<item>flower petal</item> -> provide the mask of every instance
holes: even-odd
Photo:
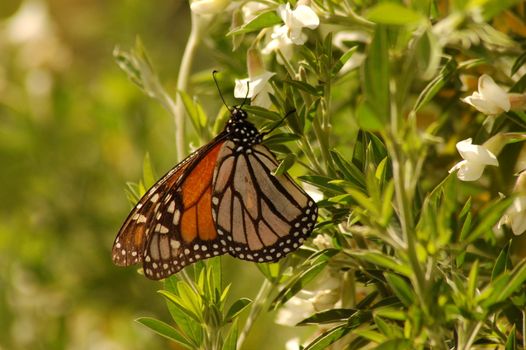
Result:
[[[207,15],[216,14],[222,11],[228,4],[227,0],[196,0],[191,2],[190,7],[191,11],[198,14],[203,15]]]
[[[510,111],[510,102],[507,93],[498,85],[494,81],[489,75],[484,74],[479,78],[478,85],[478,91],[482,98],[487,101],[497,106],[503,111]]]
[[[303,45],[307,40],[307,35],[303,33],[302,32],[300,27],[296,27],[294,28],[290,28],[289,33],[290,39],[294,44],[299,45]]]
[[[478,180],[481,176],[483,172],[485,166],[478,163],[472,162],[464,160],[452,167],[449,171],[449,173],[454,172],[452,171],[458,170],[457,175],[458,178],[463,181],[474,181]]]
[[[276,10],[278,14],[286,25],[290,20],[291,16],[291,10],[290,3],[285,4],[287,5],[280,5]]]
[[[461,141],[456,144],[456,147],[462,158],[470,162],[477,163],[481,165],[489,165],[498,166],[498,161],[494,154],[481,145],[473,145],[471,138]]]
[[[265,72],[257,76],[240,80],[236,79],[235,82],[234,96],[237,98],[243,98],[247,97],[249,98],[253,98],[262,91],[270,78],[276,74],[272,72],[265,71]],[[247,87],[248,89],[248,95],[247,92]]]
[[[253,89],[250,85],[250,80],[251,79],[248,78],[244,79],[240,79],[242,80],[236,79],[235,82],[234,97],[239,98],[246,98],[244,97],[251,98],[252,96]]]
[[[292,15],[295,21],[300,24],[301,27],[306,27],[310,29],[314,29],[318,27],[320,22],[319,18],[315,12],[308,6],[304,5],[298,5],[296,9],[292,11]]]
[[[470,96],[465,97],[467,98],[461,99],[462,101],[471,105],[479,111],[485,114],[490,115],[501,114],[504,110],[500,106],[496,105],[493,101],[489,101],[485,99],[479,94],[475,92]]]

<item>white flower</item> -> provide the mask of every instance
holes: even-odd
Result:
[[[338,48],[344,52],[346,51],[351,47],[346,43],[351,42],[359,42],[367,44],[371,42],[371,37],[368,33],[361,31],[340,31],[335,34],[333,38],[333,45]]]
[[[282,308],[280,308],[277,314],[275,322],[280,325],[293,326],[297,325],[297,324],[310,316],[316,312],[313,305],[309,298],[315,294],[308,291],[301,291],[295,296],[288,300]]]
[[[526,195],[520,195],[516,197],[512,204],[507,210],[499,222],[497,228],[500,229],[502,225],[506,225],[511,227],[512,232],[516,235],[520,235],[526,231]]]
[[[268,7],[267,5],[256,1],[249,1],[242,6],[242,11],[244,23],[248,23],[249,22],[262,12],[262,11],[267,9]]]
[[[302,32],[302,28],[316,29],[319,25],[319,19],[315,12],[308,6],[299,4],[296,9],[292,10],[289,2],[285,5],[280,5],[277,10],[278,15],[282,18],[284,25],[279,28],[274,32],[278,35],[286,35],[294,44],[299,45],[304,44],[307,38]]]
[[[276,323],[284,325],[294,326],[315,313],[333,308],[340,304],[340,298],[341,296],[340,289],[342,281],[339,275],[333,275],[330,270],[326,270],[316,278],[312,285],[310,290],[303,290],[287,301],[278,312],[276,319]]]
[[[314,238],[312,242],[317,248],[321,250],[331,248],[333,247],[332,241],[330,236],[326,234],[319,234]]]
[[[286,350],[300,350],[301,348],[300,339],[297,337],[290,339],[287,341],[285,346]]]
[[[190,7],[191,11],[197,14],[202,15],[211,15],[219,13],[225,9],[230,2],[226,0],[195,0],[191,2]]]
[[[316,202],[318,202],[324,199],[324,196],[315,186],[305,183],[304,182],[303,187],[304,189],[311,198]]]
[[[498,160],[494,154],[483,146],[479,145],[473,145],[471,138],[461,141],[456,144],[457,149],[464,160],[459,162],[450,169],[449,173],[458,170],[457,177],[463,181],[474,181],[480,178],[486,165],[498,166]]]
[[[291,60],[293,53],[293,46],[294,44],[290,38],[282,33],[281,26],[274,26],[273,32],[271,35],[271,40],[267,44],[262,50],[261,52],[266,55],[271,53],[275,51],[280,51],[286,60]],[[277,57],[277,63],[284,64],[282,58],[279,54]],[[304,34],[306,39],[306,35]]]
[[[272,72],[264,71],[263,73],[256,76],[249,76],[249,78],[238,80],[236,78],[235,82],[234,96],[237,98],[243,98],[247,97],[252,99],[252,104],[257,106],[266,107],[270,106],[271,102],[268,94],[273,92],[271,85],[267,83],[271,77],[276,74]],[[248,87],[248,93],[246,92]]]
[[[490,76],[483,74],[478,81],[478,92],[474,92],[471,96],[465,97],[462,101],[471,105],[481,112],[490,115],[494,115],[509,111],[511,107],[509,96],[500,86],[498,86]]]

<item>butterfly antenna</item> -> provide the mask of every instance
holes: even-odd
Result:
[[[291,115],[296,112],[296,109],[293,109],[287,113],[278,123],[269,130],[260,134],[263,136],[269,134],[281,125],[286,119],[287,118]]]
[[[227,105],[223,96],[217,80],[216,78],[216,74],[219,72],[216,70],[214,70],[212,74],[213,74],[213,79],[217,88],[218,92],[223,103],[229,111],[232,111],[230,107]]]
[[[248,80],[247,83],[247,92],[245,97],[242,103],[239,107],[240,109],[244,106],[248,99],[249,91],[250,93],[249,86],[250,82]]]

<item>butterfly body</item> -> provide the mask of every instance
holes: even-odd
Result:
[[[208,144],[194,152],[165,175],[141,198],[124,223],[115,240],[112,253],[114,264],[126,266],[141,262],[146,276],[152,279],[161,279],[177,272],[193,262],[228,253],[236,258],[257,262],[275,262],[298,248],[313,230],[317,217],[317,208],[314,202],[287,174],[272,176],[278,164],[274,156],[261,142],[265,134],[260,133],[254,125],[248,121],[246,112],[240,108],[232,108],[230,119],[222,132]]]

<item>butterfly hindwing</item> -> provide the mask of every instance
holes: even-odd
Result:
[[[317,208],[313,200],[286,174],[276,176],[272,174],[278,165],[276,159],[265,146],[258,144],[247,150],[238,150],[234,142],[225,141],[219,154],[217,167],[214,177],[214,187],[212,199],[212,208],[219,236],[225,237],[228,242],[230,254],[241,259],[260,262],[277,261],[290,252],[297,249],[312,230],[317,218]]]

